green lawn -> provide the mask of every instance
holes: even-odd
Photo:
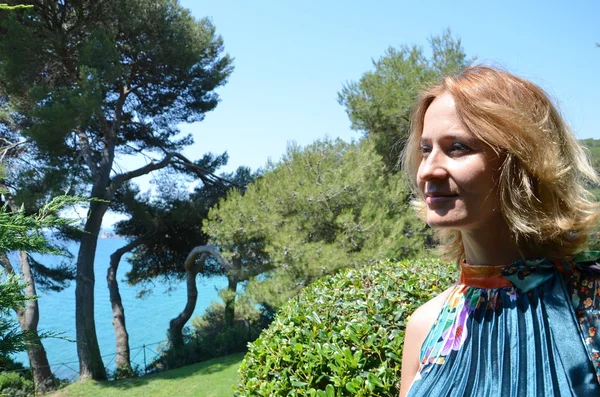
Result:
[[[144,397],[150,396],[157,397],[226,397],[233,396],[233,385],[237,384],[238,378],[237,370],[243,358],[244,353],[239,353],[228,356],[211,360],[198,364],[188,366],[173,370],[138,378],[118,381],[103,382],[87,381],[73,384],[52,395],[52,397]]]

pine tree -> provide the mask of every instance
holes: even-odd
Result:
[[[201,121],[206,113],[215,108],[219,100],[214,89],[225,83],[232,70],[231,59],[223,53],[223,42],[209,19],[196,20],[174,0],[127,0],[60,2],[45,0],[27,0],[20,3],[34,5],[32,9],[0,16],[0,104],[7,104],[15,116],[13,129],[35,148],[36,161],[59,170],[73,178],[76,186],[86,186],[86,197],[101,199],[90,203],[77,258],[76,313],[77,346],[80,363],[80,378],[106,379],[97,340],[94,319],[94,260],[98,235],[103,218],[121,186],[137,177],[165,167],[189,168],[201,179],[210,180],[210,174],[181,154],[181,150],[193,142],[191,136],[179,136],[178,123]],[[121,155],[142,155],[152,159],[146,165],[135,170],[119,172],[115,162]]]
[[[410,125],[410,115],[418,93],[427,86],[438,81],[442,76],[455,74],[472,62],[467,59],[460,40],[453,37],[450,31],[446,30],[442,35],[433,37],[429,41],[432,55],[427,57],[422,47],[404,45],[397,49],[390,47],[383,56],[373,62],[374,70],[366,72],[358,81],[347,83],[338,95],[338,102],[345,107],[351,121],[353,129],[360,131],[375,142],[377,152],[382,156],[389,171],[395,172],[399,171],[398,160],[408,136]]]

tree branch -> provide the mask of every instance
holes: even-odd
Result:
[[[237,186],[238,185],[226,179],[216,175],[201,167],[200,167],[192,162],[183,155],[175,152],[166,152],[165,156],[160,162],[151,162],[144,166],[129,172],[118,174],[113,177],[108,190],[111,196],[124,182],[149,173],[166,167],[170,165],[179,165],[193,171],[204,183],[219,183]]]
[[[220,252],[216,246],[208,245],[203,246],[198,246],[192,249],[188,255],[185,261],[185,268],[187,272],[191,272],[196,273],[202,269],[195,268],[196,260],[202,255],[208,255],[212,256],[220,263],[224,270],[228,272],[234,269],[228,260],[222,256]]]
[[[5,181],[1,181],[0,184],[0,189],[6,190],[4,194],[5,198],[5,202],[11,212],[17,211],[18,209],[18,205],[14,202],[14,198],[12,193],[10,192],[9,185],[6,184]]]
[[[94,178],[96,178],[98,173],[98,166],[94,162],[92,157],[91,150],[89,142],[89,138],[87,134],[84,129],[80,127],[77,132],[79,138],[79,142],[81,147],[81,151],[83,158],[91,173]]]
[[[0,147],[0,152],[2,153],[0,157],[0,162],[1,164],[4,160],[9,151],[15,148],[28,142],[27,140],[22,141],[18,142],[14,142],[14,143],[4,138],[0,138],[3,141],[8,145],[1,148]]]
[[[149,173],[156,170],[161,169],[171,164],[172,159],[176,153],[168,153],[159,163],[151,162],[142,167],[135,170],[119,174],[112,178],[112,180],[109,186],[110,197],[112,197],[112,193],[114,193],[124,182]]]
[[[124,254],[132,250],[142,244],[144,239],[147,235],[143,235],[143,236],[131,241],[127,244],[125,246],[121,247],[114,252],[110,256],[110,266],[116,268],[123,254]]]
[[[183,155],[179,153],[173,153],[173,156],[177,158],[180,162],[175,162],[173,163],[181,165],[197,174],[197,175],[203,182],[208,183],[220,183],[226,185],[235,186],[239,188],[243,188],[243,187],[231,181],[216,175],[201,167],[195,164]]]

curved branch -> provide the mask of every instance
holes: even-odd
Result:
[[[206,261],[209,256],[213,256],[221,265],[227,271],[231,271],[232,267],[229,261],[223,257],[216,246],[208,245],[203,246],[198,246],[192,249],[185,261],[187,292],[187,301],[184,310],[175,318],[170,321],[168,334],[170,342],[176,347],[180,347],[184,344],[182,331],[183,327],[191,317],[196,305],[198,292],[196,284],[196,276],[203,268]]]
[[[113,315],[113,323],[116,339],[116,348],[118,353],[115,359],[118,369],[122,370],[131,371],[131,367],[129,341],[129,337],[126,326],[124,309],[117,279],[117,274],[118,268],[122,255],[134,249],[143,243],[144,235],[130,242],[124,246],[116,250],[110,257],[110,264],[107,273],[107,282]]]
[[[220,252],[216,246],[208,245],[204,246],[198,246],[192,249],[186,258],[184,263],[186,272],[190,271],[191,272],[199,273],[202,269],[204,261],[200,261],[202,265],[198,265],[196,261],[200,255],[204,254],[209,255],[215,258],[227,272],[232,270],[232,266],[228,260],[222,256]]]

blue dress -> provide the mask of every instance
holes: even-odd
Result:
[[[474,266],[463,264],[460,282],[454,286],[437,319],[422,345],[420,356],[421,365],[408,393],[408,397],[434,396],[438,397],[491,396],[513,397],[564,396],[600,396],[600,337],[597,333],[600,305],[600,266],[596,263],[600,258],[600,253],[582,253],[571,262],[553,262],[544,258],[519,261],[507,266]]]

